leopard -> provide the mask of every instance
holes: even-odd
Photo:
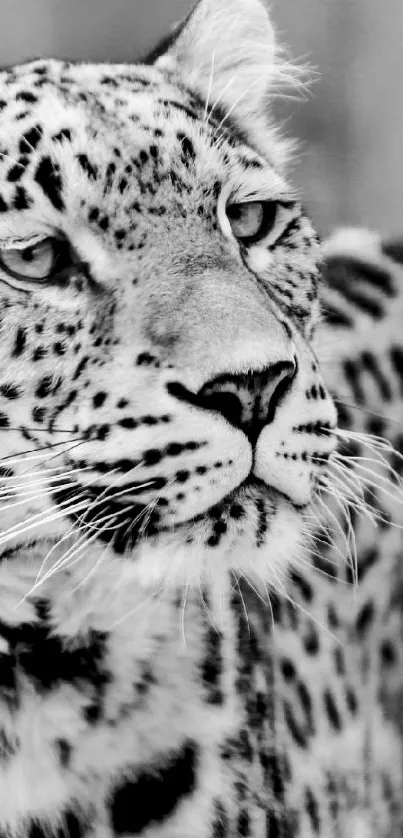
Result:
[[[403,586],[401,554],[403,449],[403,243],[364,229],[343,227],[322,243],[288,175],[293,149],[274,113],[275,99],[304,88],[304,74],[281,47],[265,0],[200,0],[185,20],[139,61],[121,64],[38,58],[0,71],[0,838],[316,838],[395,838],[403,834],[402,617]]]

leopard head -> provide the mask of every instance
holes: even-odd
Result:
[[[318,239],[284,172],[289,146],[273,125],[270,104],[280,88],[296,82],[298,74],[281,56],[265,6],[260,0],[200,0],[192,14],[161,47],[139,65],[79,64],[41,59],[0,73],[0,417],[3,550],[27,538],[63,539],[68,533],[85,545],[101,543],[111,560],[128,564],[145,584],[160,578],[198,584],[203,576],[233,569],[272,582],[287,571],[306,537],[306,514],[334,443],[335,412],[311,345],[319,308],[320,255]]]

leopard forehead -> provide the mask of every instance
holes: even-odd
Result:
[[[155,163],[163,146],[170,155],[180,157],[180,126],[189,123],[190,103],[194,109],[193,118],[200,116],[200,103],[191,101],[164,79],[162,74],[152,68],[135,69],[88,65],[72,65],[68,71],[62,62],[52,62],[24,66],[3,76],[0,106],[2,110],[1,157],[4,211],[28,208],[45,196],[50,203],[48,218],[53,210],[74,216],[80,209],[80,192],[92,192],[94,199],[104,197],[115,216],[129,187],[131,200],[137,195],[143,204],[147,203],[145,183],[139,183],[141,171],[149,160]],[[105,219],[99,230],[108,230]],[[33,194],[36,186],[43,189]],[[89,220],[96,220],[94,212]]]
[[[32,161],[45,154],[52,158],[52,165],[66,169],[76,162],[90,181],[102,180],[103,195],[125,194],[129,184],[133,187],[149,157],[155,161],[164,149],[167,163],[197,164],[192,173],[194,186],[199,181],[217,188],[216,177],[228,164],[245,168],[263,168],[265,161],[250,147],[241,131],[230,122],[229,114],[220,126],[221,112],[218,103],[207,121],[204,104],[196,94],[154,67],[119,65],[70,65],[52,60],[47,62],[36,62],[0,74],[0,110],[2,114],[2,127],[0,131],[2,175],[7,183],[19,185],[30,177],[38,181],[53,180],[53,195],[47,194],[55,208],[61,210],[64,206],[61,190],[56,188],[56,177],[49,177],[44,165],[39,177]],[[10,185],[10,210],[27,208],[19,205]],[[139,184],[139,193],[144,201],[147,189]],[[283,182],[273,174],[273,184],[278,188]],[[60,171],[58,180],[61,188],[63,179]],[[114,177],[119,168],[120,178]],[[91,151],[95,162],[91,162]]]
[[[172,194],[184,204],[189,203],[187,192],[192,192],[192,208],[200,212],[208,188],[217,194],[223,179],[231,177],[232,189],[239,187],[239,177],[246,173],[252,199],[258,188],[288,197],[294,197],[293,191],[270,163],[270,143],[266,160],[254,148],[246,133],[233,121],[229,110],[223,112],[219,102],[215,102],[207,117],[207,105],[177,77],[149,66],[71,64],[50,60],[31,63],[0,74],[0,110],[2,117],[0,132],[0,179],[3,183],[0,222],[6,211],[26,210],[43,197],[35,188],[41,186],[53,209],[70,212],[75,217],[79,206],[80,185],[87,194],[89,189],[106,199],[116,213],[121,205],[123,196],[137,192],[143,206],[152,202],[158,182],[156,163],[166,167]],[[152,172],[153,188],[147,163],[155,164]],[[191,178],[183,171],[192,165]],[[50,220],[50,211],[43,210],[44,215]],[[164,210],[156,208],[153,215]]]

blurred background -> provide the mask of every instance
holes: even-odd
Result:
[[[286,122],[288,133],[301,141],[299,157],[293,172],[294,180],[301,188],[304,201],[321,232],[325,233],[337,224],[353,223],[370,226],[389,234],[403,232],[403,0],[271,0],[272,16],[282,41],[289,45],[291,56],[309,61],[320,73],[307,100],[281,106],[281,116]],[[132,61],[150,47],[193,6],[194,0],[0,0],[0,66],[44,55],[74,59]]]

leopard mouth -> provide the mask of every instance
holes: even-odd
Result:
[[[106,490],[92,486],[87,488],[71,481],[71,487],[60,489],[55,484],[52,488],[52,496],[56,504],[64,510],[67,518],[101,541],[110,545],[115,553],[121,555],[133,551],[143,539],[179,531],[212,518],[222,517],[224,519],[232,508],[247,499],[257,502],[265,498],[275,510],[280,500],[291,505],[295,509],[302,509],[283,493],[265,482],[250,472],[248,476],[217,502],[200,513],[175,523],[166,524],[163,520],[163,512],[168,503],[167,498],[158,497],[154,505],[140,501],[135,488],[125,495],[117,490]],[[84,493],[88,499],[88,506],[84,513],[77,514],[73,511],[74,505],[71,498]],[[158,480],[150,479],[148,489],[158,489]]]
[[[276,499],[281,498],[289,503],[296,509],[303,509],[310,504],[297,504],[291,497],[291,496],[270,484],[268,484],[262,479],[251,473],[234,491],[236,492],[240,492],[244,490],[252,490],[271,499]]]

